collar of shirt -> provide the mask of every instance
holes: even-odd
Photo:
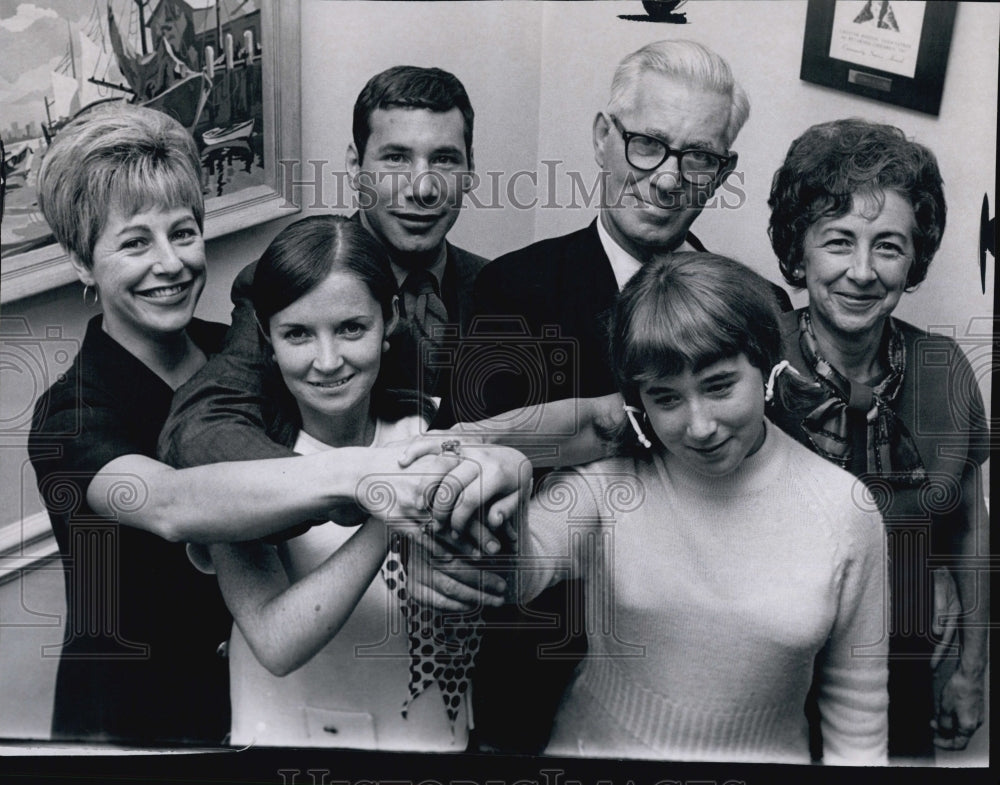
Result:
[[[602,216],[597,219],[598,234],[603,248],[610,262],[619,292],[643,264],[626,251],[613,239],[604,226]],[[679,252],[686,251],[696,251],[685,239],[675,251]]]

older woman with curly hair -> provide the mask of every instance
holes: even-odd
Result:
[[[988,552],[988,518],[981,481],[981,465],[990,454],[983,402],[971,366],[953,339],[930,334],[891,316],[902,296],[924,280],[945,228],[946,210],[942,179],[933,153],[891,126],[849,118],[813,126],[793,142],[771,185],[769,234],[786,282],[809,291],[808,307],[782,317],[786,356],[795,368],[819,384],[819,399],[773,412],[781,427],[819,454],[849,470],[866,485],[866,501],[878,505],[886,523],[892,569],[892,610],[887,627],[890,638],[890,756],[932,757],[934,746],[962,749],[983,720],[988,585],[975,559]],[[962,605],[958,667],[935,697],[931,664],[935,643],[932,595],[934,566],[948,567]]]

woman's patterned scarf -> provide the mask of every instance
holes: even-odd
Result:
[[[479,610],[463,614],[454,612],[444,613],[423,607],[414,600],[407,588],[407,571],[413,568],[409,563],[410,535],[397,531],[391,531],[389,551],[380,571],[390,592],[398,601],[407,625],[410,661],[409,695],[402,704],[402,716],[407,716],[409,706],[422,692],[435,683],[439,686],[445,709],[453,730],[463,697],[469,686],[474,665],[474,659],[480,643],[482,620]]]
[[[917,487],[926,480],[926,472],[916,446],[908,430],[892,408],[900,393],[906,368],[906,360],[903,339],[893,319],[889,318],[888,360],[889,372],[886,378],[874,388],[849,380],[820,355],[807,308],[799,315],[799,344],[805,362],[811,372],[830,393],[831,397],[812,410],[801,423],[817,452],[845,468],[849,467],[854,447],[849,440],[848,411],[864,412],[867,422],[867,473],[884,478],[900,486]]]

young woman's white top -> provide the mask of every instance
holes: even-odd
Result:
[[[406,719],[402,715],[403,704],[408,695],[409,663],[407,629],[398,601],[390,592],[381,574],[377,574],[348,620],[334,638],[304,666],[283,677],[274,676],[257,661],[238,628],[234,624],[229,649],[232,714],[231,743],[235,746],[308,746],[417,751],[464,751],[468,740],[467,704],[462,707],[454,729],[449,721],[438,685],[430,686],[409,705]],[[277,546],[291,582],[295,582],[323,562],[359,529],[328,522]],[[373,446],[380,446],[420,434],[423,420],[414,416],[392,423],[378,421]],[[331,448],[300,431],[294,450],[302,454],[311,454]]]

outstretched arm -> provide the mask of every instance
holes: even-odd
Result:
[[[405,469],[399,466],[401,451],[398,446],[377,448],[351,447],[325,451],[313,455],[255,461],[229,462],[178,470],[142,455],[130,454],[113,459],[97,472],[87,488],[87,502],[96,513],[124,524],[148,531],[171,541],[206,542],[244,541],[273,534],[308,519],[325,518],[345,500],[361,506],[371,515],[429,516],[430,501],[442,477],[455,467],[457,459],[450,455],[427,456]],[[395,503],[389,509],[379,487],[391,486]]]
[[[351,614],[375,576],[386,553],[386,528],[380,521],[371,518],[350,539],[314,570],[295,583],[290,583],[275,547],[258,541],[242,543],[211,545],[210,553],[227,606],[257,659],[273,674],[283,676],[302,666],[334,637]]]
[[[531,458],[533,466],[537,468],[578,465],[607,457],[610,447],[607,436],[624,418],[622,397],[617,393],[595,398],[566,399],[521,408],[476,422],[455,424],[447,431],[458,436],[481,440],[484,444],[498,444],[516,448]]]
[[[386,551],[386,528],[378,519],[370,518],[350,539],[321,565],[300,581],[290,584],[275,547],[259,542],[211,545],[210,552],[227,605],[258,659],[272,672],[283,675],[301,666],[337,633],[374,577]],[[520,482],[528,482],[527,460],[515,451],[498,448],[481,463],[475,462],[477,471],[490,466],[489,476],[507,479],[494,480],[496,491],[505,498],[512,495],[519,501]],[[396,522],[403,519],[426,524],[432,521],[426,507],[409,512],[407,505],[400,506],[398,484],[394,484],[395,494],[388,495],[395,504],[383,504],[379,514]],[[402,475],[419,472],[439,481],[456,459],[451,453],[423,457]],[[373,504],[387,496],[383,493],[366,491],[362,482],[358,492],[359,500],[371,498]],[[469,482],[460,493],[479,493],[476,482]],[[358,448],[359,453],[383,451],[378,448]],[[371,483],[380,483],[385,478],[371,477]],[[505,513],[514,516],[514,510],[503,508]],[[474,463],[465,458],[462,463]]]

